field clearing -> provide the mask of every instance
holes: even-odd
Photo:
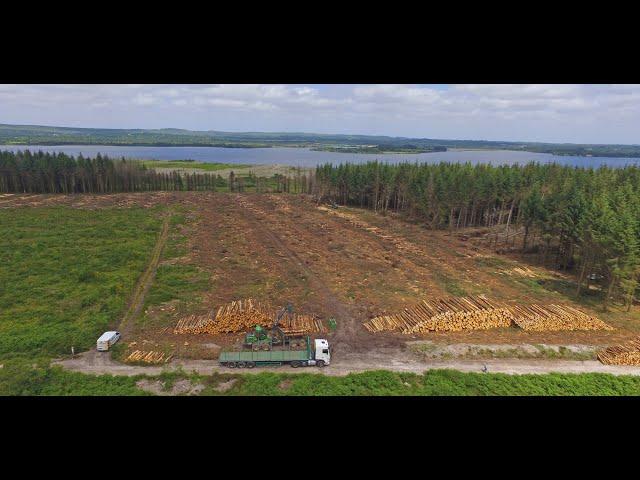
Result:
[[[615,309],[605,315],[587,303],[578,303],[561,290],[550,290],[536,281],[567,277],[502,256],[446,232],[427,230],[393,215],[381,216],[355,208],[330,209],[315,203],[309,196],[280,194],[237,194],[202,192],[157,192],[107,195],[6,195],[0,198],[0,215],[43,215],[52,208],[77,211],[97,220],[104,211],[130,218],[133,212],[149,212],[154,219],[154,233],[144,247],[148,261],[161,223],[160,212],[170,207],[172,212],[167,243],[141,313],[132,320],[127,337],[113,354],[121,361],[136,350],[158,352],[184,359],[215,359],[221,347],[237,344],[244,333],[174,335],[174,328],[180,319],[190,315],[204,315],[231,301],[252,298],[276,306],[292,303],[295,313],[314,316],[326,322],[331,316],[337,319],[337,331],[325,334],[332,344],[336,363],[341,357],[383,349],[406,350],[406,341],[425,338],[436,343],[503,344],[571,344],[612,345],[632,338],[640,323],[636,306],[630,314]],[[362,324],[373,317],[393,313],[427,298],[480,295],[507,302],[573,305],[613,325],[616,330],[537,332],[506,328],[477,331],[439,332],[403,335],[397,332],[369,333]],[[118,313],[109,313],[109,322],[118,321]],[[136,271],[138,275],[145,269],[144,261]],[[133,286],[119,296],[127,298]]]
[[[606,316],[559,293],[525,283],[530,277],[503,274],[503,270],[520,269],[526,273],[534,271],[541,277],[553,277],[554,273],[503,258],[442,232],[428,231],[397,218],[376,216],[363,210],[340,208],[340,212],[357,218],[357,225],[302,196],[276,195],[185,193],[179,201],[191,219],[183,230],[184,250],[178,259],[164,258],[165,262],[196,270],[209,282],[208,287],[192,293],[192,300],[186,304],[179,299],[190,291],[188,283],[174,301],[151,303],[140,325],[147,325],[139,331],[145,340],[189,358],[215,358],[213,351],[238,342],[243,334],[197,335],[174,335],[172,331],[178,321],[188,315],[204,315],[224,304],[240,299],[253,298],[278,306],[291,302],[297,313],[315,315],[324,320],[334,317],[339,321],[337,331],[326,334],[333,345],[336,360],[342,353],[367,351],[388,347],[403,349],[406,341],[426,337],[439,343],[527,343],[608,345],[631,337],[633,329],[621,328],[619,320],[614,331],[526,332],[513,327],[481,331],[441,332],[407,336],[392,332],[370,334],[361,323],[378,315],[392,313],[423,299],[456,294],[484,294],[502,301],[549,304],[560,302],[576,306],[605,320]],[[635,318],[635,312],[624,319],[627,324]],[[607,320],[618,313],[612,311]]]

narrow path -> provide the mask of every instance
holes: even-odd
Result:
[[[151,259],[145,271],[139,279],[137,283],[129,303],[129,306],[120,324],[119,329],[123,335],[127,333],[131,330],[133,320],[138,316],[144,304],[145,298],[152,284],[155,277],[160,258],[168,237],[169,225],[169,221],[171,217],[171,210],[164,216],[164,219],[161,232],[152,253]]]

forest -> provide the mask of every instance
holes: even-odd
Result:
[[[527,165],[493,166],[485,164],[387,164],[373,161],[363,164],[322,165],[316,168],[317,193],[321,198],[341,204],[368,208],[383,214],[390,211],[399,212],[431,229],[464,229],[470,227],[481,227],[495,234],[496,247],[500,238],[507,247],[519,238],[517,248],[523,252],[537,252],[541,262],[557,268],[576,272],[578,296],[590,279],[601,279],[604,287],[604,308],[614,296],[622,297],[628,309],[634,298],[640,272],[640,168],[636,166],[615,169],[604,167],[596,169],[532,163]]]
[[[141,161],[112,158],[98,154],[95,158],[73,157],[63,153],[33,152],[26,150],[17,152],[0,151],[0,193],[61,193],[65,194],[84,193],[115,193],[124,192],[204,190],[209,191],[307,193],[312,187],[312,178],[299,171],[295,175],[287,176],[277,174],[271,177],[258,177],[252,174],[240,175],[232,172],[225,178],[214,173],[205,172],[181,173],[175,172],[156,172],[153,168],[149,168]]]

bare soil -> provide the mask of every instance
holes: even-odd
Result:
[[[173,335],[173,327],[180,316],[189,313],[204,313],[233,300],[251,297],[280,306],[290,302],[298,313],[313,314],[325,320],[334,317],[337,321],[337,330],[326,335],[333,346],[333,370],[344,364],[346,369],[369,368],[361,362],[393,369],[395,357],[402,365],[413,364],[415,355],[407,350],[407,341],[426,340],[439,344],[516,345],[529,344],[602,346],[620,342],[636,335],[639,328],[638,307],[633,307],[631,314],[616,311],[608,316],[573,301],[560,293],[535,285],[535,278],[556,278],[569,281],[571,276],[519,262],[513,258],[499,255],[462,235],[430,230],[393,215],[382,216],[366,210],[341,207],[335,211],[316,204],[309,196],[278,194],[234,194],[203,192],[155,192],[111,195],[6,195],[0,198],[0,208],[22,208],[62,205],[79,208],[182,206],[194,223],[180,232],[187,236],[187,254],[173,262],[196,265],[211,277],[211,288],[200,293],[199,300],[183,311],[171,303],[152,307],[146,314],[151,319],[124,341],[143,341],[176,354],[174,363],[214,360],[220,349],[238,343],[244,333],[224,335]],[[592,332],[528,332],[515,328],[462,332],[436,332],[420,336],[408,336],[397,333],[369,333],[361,325],[372,316],[398,311],[426,297],[483,294],[502,301],[529,303],[568,303],[598,316],[616,327],[614,331]],[[424,362],[414,368],[425,370]]]

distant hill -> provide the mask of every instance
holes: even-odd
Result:
[[[476,140],[454,140],[364,135],[322,134],[295,132],[247,132],[195,131],[174,128],[152,129],[109,129],[0,124],[0,145],[52,145],[89,144],[133,146],[213,146],[229,148],[261,148],[277,146],[291,146],[308,147],[321,150],[347,150],[358,153],[377,153],[383,151],[418,152],[425,151],[441,151],[453,148],[472,149],[497,149],[514,150],[565,155],[623,157],[640,157],[640,145],[564,144],[525,142],[511,142]]]

